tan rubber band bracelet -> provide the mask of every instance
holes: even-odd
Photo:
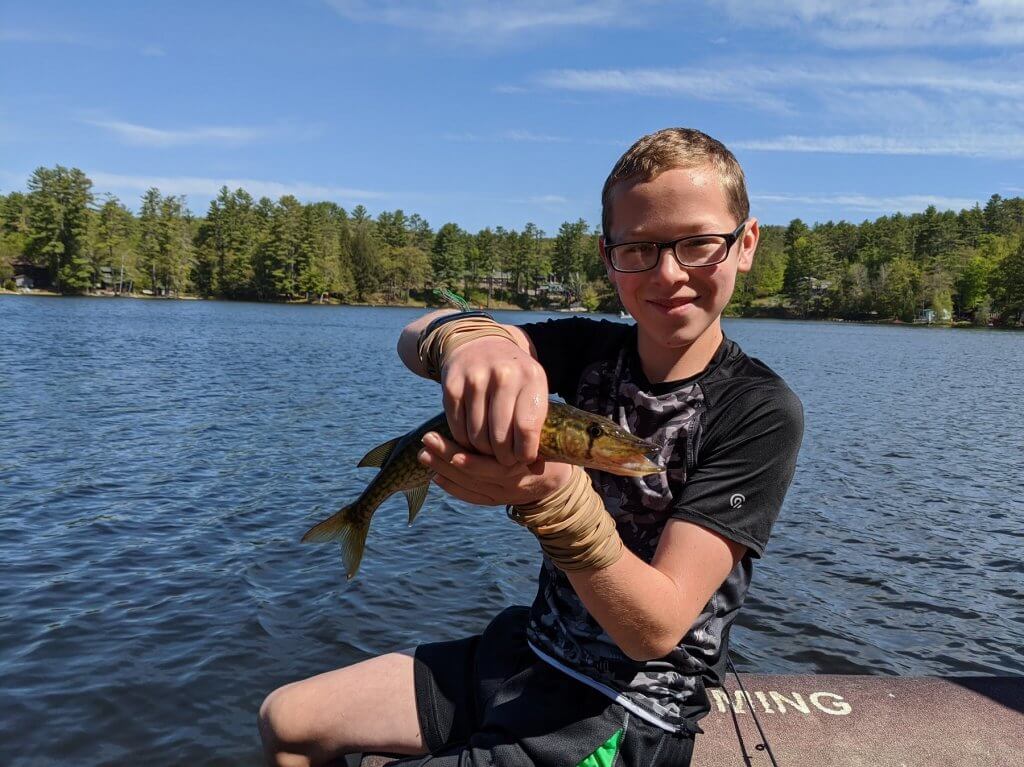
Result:
[[[624,552],[624,546],[611,516],[605,508],[601,498],[591,485],[589,477],[581,467],[573,465],[570,481],[549,496],[534,503],[509,506],[507,512],[510,518],[531,530],[537,537],[543,550],[556,566],[565,571],[606,568],[619,560]]]
[[[430,378],[439,381],[442,368],[448,357],[455,349],[480,338],[491,336],[503,338],[517,345],[515,339],[509,331],[489,317],[476,315],[463,318],[452,315],[453,319],[446,322],[430,332],[418,341],[418,355]]]

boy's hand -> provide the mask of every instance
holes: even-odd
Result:
[[[510,341],[494,337],[485,337],[455,349],[445,363],[441,373],[444,408],[455,442],[485,455],[492,455],[500,466],[511,467],[517,464],[531,464],[537,460],[542,426],[547,414],[547,378],[542,367],[529,353]]]
[[[508,468],[489,456],[469,453],[453,441],[447,440],[434,431],[423,436],[424,449],[417,455],[420,463],[436,473],[434,480],[445,491],[459,499],[477,505],[515,505],[535,502],[553,493],[569,480],[572,469],[568,464],[539,460],[529,464],[517,463]]]

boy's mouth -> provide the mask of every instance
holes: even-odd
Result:
[[[658,298],[647,299],[648,303],[652,304],[657,308],[666,311],[679,310],[693,303],[699,297],[695,295],[696,296],[684,297]]]

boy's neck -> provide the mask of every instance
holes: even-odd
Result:
[[[719,347],[723,339],[720,321],[716,320],[704,333],[687,346],[666,346],[647,335],[642,329],[638,329],[638,353],[645,376],[650,383],[660,383],[685,379],[701,373],[709,364]]]

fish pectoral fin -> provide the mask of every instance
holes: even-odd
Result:
[[[407,499],[409,512],[408,524],[411,525],[423,504],[429,489],[429,483],[421,486],[405,490],[404,493]]]
[[[392,453],[400,438],[395,438],[379,445],[373,448],[361,459],[357,465],[359,467],[382,467]]]

